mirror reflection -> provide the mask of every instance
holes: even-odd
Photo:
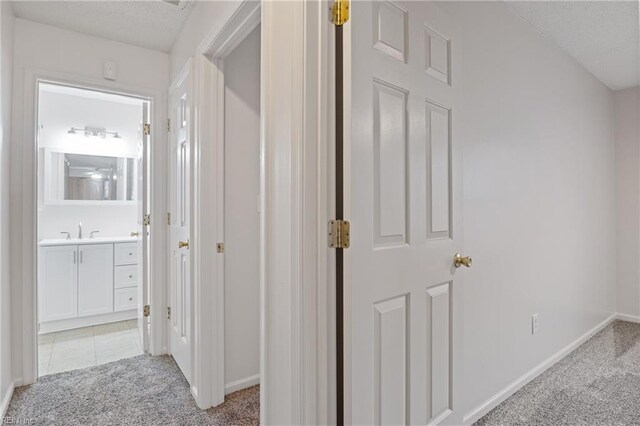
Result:
[[[133,201],[135,197],[135,163],[133,158],[86,155],[66,153],[51,152],[51,200],[119,201]]]

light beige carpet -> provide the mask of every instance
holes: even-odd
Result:
[[[190,393],[189,386],[171,356],[154,357],[143,355],[95,367],[45,376],[35,384],[16,389],[3,424],[68,425],[259,425],[259,385],[228,395],[224,404],[204,412],[198,408]]]
[[[591,426],[640,425],[640,324],[620,321],[614,321],[601,331],[513,395],[477,422],[477,426],[518,425],[587,425]]]

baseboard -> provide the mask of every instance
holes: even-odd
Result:
[[[67,330],[92,326],[127,320],[137,319],[137,311],[135,310],[129,310],[97,315],[47,322],[40,323],[39,328],[39,334],[43,334]]]
[[[485,415],[513,394],[538,376],[554,364],[563,358],[604,328],[615,319],[621,319],[618,314],[612,314],[606,319],[562,349],[554,354],[507,386],[484,402],[472,410],[463,417],[463,423],[466,425],[474,423]],[[640,317],[637,321],[640,322]]]
[[[640,323],[640,317],[631,315],[617,313],[615,319],[616,319],[624,321],[636,323]]]
[[[256,375],[245,378],[229,383],[225,385],[225,395],[256,385],[260,383],[260,374],[256,374]]]
[[[9,386],[9,387],[6,394],[2,400],[2,402],[0,406],[0,419],[4,419],[7,411],[15,388],[15,384],[12,382]]]

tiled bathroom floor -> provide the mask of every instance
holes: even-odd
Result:
[[[40,335],[38,340],[39,376],[104,364],[124,358],[134,357],[143,353],[137,326],[137,319],[119,322]]]

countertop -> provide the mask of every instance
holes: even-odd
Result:
[[[101,237],[77,239],[78,238],[66,239],[62,238],[58,239],[46,239],[42,240],[37,244],[41,247],[48,246],[73,245],[102,244],[117,243],[129,243],[141,241],[139,237],[134,237],[126,236],[124,237]]]

